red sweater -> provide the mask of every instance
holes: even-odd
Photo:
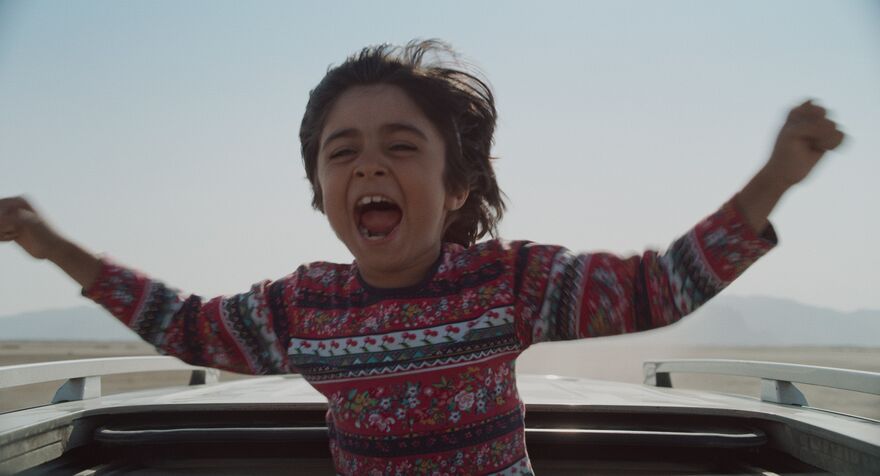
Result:
[[[532,474],[524,439],[524,408],[517,391],[514,369],[515,358],[533,343],[635,332],[672,324],[716,294],[776,243],[772,227],[761,238],[755,235],[730,203],[673,243],[663,255],[651,251],[625,259],[607,253],[575,254],[561,247],[522,242],[487,241],[468,248],[445,244],[435,266],[420,284],[402,289],[375,289],[360,279],[356,264],[312,263],[277,281],[257,283],[246,293],[204,301],[200,296],[182,294],[135,271],[105,261],[98,281],[84,292],[161,350],[191,363],[253,374],[300,373],[330,401],[327,417],[331,451],[340,474]]]

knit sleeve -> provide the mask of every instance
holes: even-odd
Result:
[[[759,236],[750,228],[732,202],[728,202],[716,212],[704,219],[662,253],[647,251],[639,256],[621,257],[606,253],[574,253],[562,247],[528,244],[519,248],[517,257],[518,293],[518,334],[523,347],[543,341],[564,340],[637,332],[669,325],[692,312],[723,289],[778,242],[772,224]]]
[[[296,274],[275,282],[264,281],[256,284],[247,292],[231,296],[219,297],[206,301],[198,295],[185,295],[139,272],[103,259],[99,279],[89,288],[83,290],[83,295],[95,301],[162,353],[177,357],[188,363],[249,374],[272,374],[289,372],[286,349],[288,344],[288,318],[284,303],[285,288],[295,285]]]

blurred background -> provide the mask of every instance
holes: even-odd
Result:
[[[443,38],[484,71],[496,91],[500,118],[495,150],[497,174],[510,208],[501,226],[501,236],[625,254],[661,248],[732,196],[765,161],[788,109],[814,97],[849,136],[842,148],[827,157],[813,176],[786,197],[772,217],[782,243],[714,301],[672,328],[636,336],[537,346],[520,359],[520,370],[640,381],[642,359],[653,357],[743,357],[880,370],[880,300],[876,244],[880,231],[880,159],[880,1],[517,1],[375,2],[93,1],[0,0],[0,196],[26,194],[59,229],[89,248],[139,268],[179,288],[207,296],[242,291],[258,280],[283,277],[305,261],[351,261],[321,215],[310,208],[311,193],[299,156],[298,127],[308,94],[329,67],[366,45],[422,38]],[[50,264],[33,261],[13,245],[0,246],[0,365],[81,356],[153,352],[84,298],[75,284]],[[757,382],[708,382],[722,390],[756,392]],[[880,418],[877,399],[852,404]],[[818,400],[829,405],[842,399],[835,394]]]

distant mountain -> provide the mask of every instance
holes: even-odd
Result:
[[[655,332],[652,338],[682,345],[755,346],[835,346],[880,347],[880,310],[865,310],[853,312],[843,312],[807,305],[784,299],[754,296],[735,296],[722,295],[672,327]],[[0,340],[67,340],[127,341],[139,339],[136,335],[100,308],[92,305],[72,308],[31,312],[0,317]]]
[[[851,312],[843,312],[804,304],[791,300],[760,296],[734,296],[722,295],[714,299],[669,330],[669,336],[696,344],[700,343],[729,346],[801,346],[806,345],[835,346],[880,347],[880,310],[862,310]]]
[[[100,307],[94,306],[82,306],[78,307],[29,312],[16,314],[0,317],[0,340],[57,340],[80,341],[131,341],[140,339],[137,335]]]

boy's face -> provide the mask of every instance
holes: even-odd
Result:
[[[462,206],[468,193],[448,193],[444,185],[445,145],[438,130],[402,89],[392,85],[354,86],[342,94],[330,111],[320,138],[317,169],[317,176],[322,192],[324,210],[334,231],[356,258],[361,275],[369,284],[380,287],[399,287],[415,284],[422,279],[438,256],[448,214]]]

